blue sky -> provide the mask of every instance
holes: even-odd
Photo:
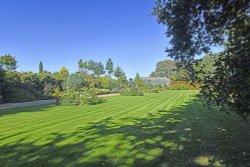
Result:
[[[0,11],[0,55],[9,53],[18,59],[18,71],[32,71],[37,72],[39,61],[43,62],[45,70],[54,72],[59,70],[62,66],[66,66],[71,72],[77,71],[77,63],[79,59],[100,61],[105,63],[108,58],[111,58],[115,64],[120,66],[126,73],[128,77],[134,77],[137,71],[143,76],[148,76],[155,68],[156,63],[161,60],[167,59],[165,49],[168,44],[168,39],[164,36],[165,27],[156,23],[155,17],[150,15],[154,4],[154,0],[1,0]]]

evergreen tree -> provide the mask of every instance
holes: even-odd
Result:
[[[116,78],[120,78],[121,76],[125,74],[121,68],[122,67],[117,66],[114,71],[114,75]]]
[[[109,58],[107,62],[106,63],[106,70],[109,76],[111,76],[111,74],[112,74],[114,70],[113,69],[113,63],[111,59]]]
[[[40,61],[39,66],[39,73],[43,73],[44,72],[43,69],[43,65],[42,61]]]
[[[100,62],[96,63],[95,62],[95,66],[93,71],[94,73],[93,74],[97,76],[99,76],[105,74],[104,65]]]

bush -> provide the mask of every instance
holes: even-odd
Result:
[[[127,89],[120,92],[121,95],[124,96],[143,96],[143,92],[138,89],[139,88],[133,87],[129,87],[131,88],[127,88]]]
[[[200,84],[192,84],[185,81],[179,81],[177,82],[171,82],[168,88],[170,90],[199,90],[200,88]]]
[[[21,102],[33,101],[36,100],[36,95],[30,91],[22,87],[14,87],[12,86],[5,90],[4,94],[5,94],[4,98],[4,102],[6,103]]]
[[[73,89],[77,90],[82,88],[88,85],[87,84],[87,83],[83,77],[84,76],[82,76],[79,74],[71,74],[68,78],[66,82],[66,89]]]
[[[151,89],[145,89],[144,92],[147,93],[159,93],[159,90],[157,88],[153,88]]]
[[[62,92],[57,92],[58,103],[64,105],[91,105],[98,104],[102,102],[102,99],[98,98],[94,92],[86,89],[82,89],[76,90],[72,89],[68,89]]]
[[[97,95],[110,94],[112,92],[108,89],[96,89],[96,93]]]

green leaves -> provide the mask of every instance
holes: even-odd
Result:
[[[171,1],[159,0],[156,3],[153,14],[157,16],[157,20],[158,22],[167,26],[167,36],[171,38],[170,42],[172,46],[166,50],[169,56],[182,62],[190,75],[194,73],[193,63],[195,62],[195,56],[208,52],[211,46],[225,44],[225,51],[220,54],[218,59],[214,65],[216,70],[210,70],[208,71],[204,68],[197,70],[202,72],[200,78],[203,83],[201,94],[206,99],[208,103],[214,103],[221,106],[226,106],[240,115],[244,117],[250,113],[249,107],[250,95],[250,84],[248,80],[250,73],[250,20],[249,12],[250,10],[250,2],[246,0],[232,0],[230,1],[226,0],[196,1],[174,0]],[[210,65],[204,62],[208,67]]]
[[[1,57],[0,58],[0,66],[4,67],[2,68],[9,71],[14,71],[17,67],[17,62],[15,58],[9,54],[7,54]]]

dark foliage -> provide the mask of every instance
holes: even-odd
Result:
[[[173,1],[158,0],[154,9],[154,13],[157,17],[159,23],[167,25],[167,36],[171,38],[172,47],[166,50],[172,58],[179,60],[184,64],[190,75],[192,80],[194,80],[194,71],[193,64],[195,61],[195,56],[203,53],[207,53],[212,46],[225,44],[225,50],[220,56],[217,62],[215,63],[216,71],[205,79],[202,89],[202,97],[206,99],[210,103],[214,103],[222,106],[226,106],[240,115],[244,117],[250,114],[250,91],[249,86],[250,64],[250,43],[249,45],[250,37],[250,1],[246,0],[213,0],[209,1],[201,0],[193,0],[189,1],[183,0],[171,0]]]

